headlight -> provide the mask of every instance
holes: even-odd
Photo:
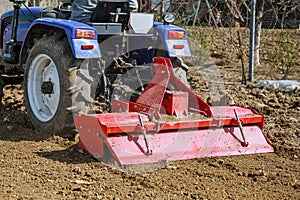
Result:
[[[163,15],[163,19],[165,23],[171,23],[175,22],[176,19],[174,14],[172,13],[167,13]]]

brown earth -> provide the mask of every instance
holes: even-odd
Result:
[[[190,28],[189,33],[202,40],[201,45],[206,46],[217,66],[205,65],[190,68],[188,79],[195,90],[204,99],[214,103],[215,96],[208,93],[212,87],[225,88],[226,92],[221,91],[220,97],[227,93],[227,100],[233,101],[238,105],[255,109],[265,115],[265,133],[273,143],[275,153],[197,159],[173,162],[168,167],[148,172],[132,173],[121,171],[96,161],[89,155],[81,151],[76,145],[76,141],[44,133],[34,130],[26,114],[26,110],[23,104],[23,95],[21,86],[5,86],[5,96],[3,102],[5,111],[0,114],[0,199],[7,199],[300,199],[300,188],[299,177],[300,173],[299,156],[300,127],[299,123],[300,115],[300,90],[286,92],[264,88],[253,88],[253,81],[241,85],[241,64],[237,49],[230,41],[229,29],[208,29]],[[264,31],[262,37],[262,62],[255,72],[256,81],[282,76],[276,69],[271,69],[267,57],[267,44],[271,44],[278,31]],[[290,75],[290,79],[300,81],[299,61],[294,70]],[[244,43],[243,48],[247,54],[247,30],[241,30]],[[217,79],[207,79],[205,74],[213,71],[219,73]],[[299,44],[299,32],[295,41]],[[269,50],[273,45],[268,45]]]

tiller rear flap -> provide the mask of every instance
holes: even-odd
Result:
[[[113,113],[85,115],[81,114],[75,116],[75,126],[79,132],[79,143],[82,148],[86,150],[98,160],[109,157],[117,161],[122,165],[143,164],[204,157],[274,152],[270,142],[263,133],[264,117],[252,110],[236,106],[219,106],[211,107],[184,84],[175,77],[170,60],[165,58],[155,58],[154,67],[155,74],[144,90],[135,102],[120,100],[114,100],[112,104]]]

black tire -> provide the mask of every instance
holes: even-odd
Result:
[[[190,85],[187,79],[187,75],[188,67],[186,64],[185,65],[181,58],[175,57],[171,59],[173,67],[173,70],[176,77],[183,83],[188,87],[190,87]]]
[[[4,95],[3,91],[4,89],[5,83],[3,78],[1,74],[0,76],[0,113],[2,110],[2,99]]]
[[[56,33],[46,35],[34,44],[33,48],[31,49],[26,63],[24,77],[24,97],[28,115],[32,122],[35,128],[41,131],[46,132],[51,134],[66,135],[72,134],[74,128],[73,113],[87,113],[93,101],[91,97],[91,85],[93,81],[90,77],[88,71],[87,63],[82,60],[76,60],[73,55],[67,39],[62,32],[54,32]],[[48,75],[44,73],[50,73],[48,82],[52,87],[52,92],[51,94],[46,92],[41,89],[46,81],[44,79],[39,81],[37,77],[43,77],[44,75],[46,80]],[[55,105],[52,106],[51,98],[55,98]],[[52,74],[55,74],[53,81],[51,80]],[[52,70],[56,73],[47,72]],[[54,97],[50,97],[53,93]],[[48,69],[49,65],[52,68]]]
[[[187,79],[187,76],[188,66],[184,63],[182,59],[178,57],[169,57],[172,63],[174,73],[177,78],[187,86],[190,87],[190,85]],[[158,57],[164,57],[168,58],[168,54],[166,50],[165,51],[163,45],[162,47],[162,42],[158,42],[158,49],[156,49],[155,56]]]

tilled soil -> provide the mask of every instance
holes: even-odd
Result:
[[[197,30],[207,34],[215,30],[214,41],[212,48],[213,60],[217,65],[205,65],[190,67],[188,79],[191,85],[200,96],[212,104],[219,102],[234,104],[253,109],[265,115],[265,127],[264,132],[272,142],[275,153],[194,159],[173,162],[163,168],[148,172],[133,172],[123,171],[96,161],[89,155],[78,148],[76,139],[69,139],[58,136],[54,136],[34,130],[27,116],[23,101],[22,86],[5,86],[4,110],[0,115],[0,199],[7,199],[300,199],[300,193],[299,175],[300,175],[299,155],[300,128],[299,124],[300,114],[300,89],[288,92],[263,88],[253,88],[253,81],[241,85],[241,65],[236,52],[226,36],[230,30],[222,29],[217,30],[209,29],[190,29],[191,33],[198,34]],[[277,72],[268,68],[267,61],[263,60],[261,66],[257,68],[255,75],[257,80],[268,79],[271,75],[276,78]],[[299,62],[296,69],[289,78],[299,81]],[[217,79],[210,79],[202,73],[208,74],[212,71],[219,75]],[[267,42],[267,37],[270,32],[264,32],[263,42]],[[242,34],[247,35],[247,30],[242,30]]]

